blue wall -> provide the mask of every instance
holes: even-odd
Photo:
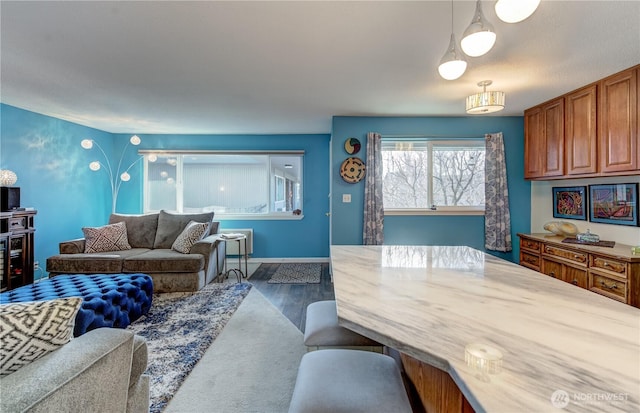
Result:
[[[357,137],[363,145],[357,156],[366,160],[366,132],[377,132],[383,135],[411,135],[482,136],[486,133],[503,132],[504,136],[509,190],[513,249],[511,253],[489,252],[502,258],[517,262],[519,253],[517,232],[530,232],[530,183],[524,180],[524,130],[522,117],[333,117],[331,160],[332,206],[331,243],[337,245],[362,245],[362,230],[364,195],[364,180],[356,184],[345,183],[338,173],[341,163],[349,156],[344,149],[344,141],[349,137]],[[484,216],[385,216],[384,244],[427,245],[467,245],[484,251]],[[352,203],[342,203],[342,194],[352,194]]]
[[[304,135],[148,135],[138,134],[142,141],[138,149],[221,150],[301,150],[305,151],[303,178],[303,220],[221,220],[221,228],[237,229],[242,228],[254,228],[254,258],[323,257],[329,257],[329,218],[325,215],[329,210],[329,152],[330,134]],[[121,187],[117,211],[125,213],[140,213],[143,208],[142,200],[141,165],[131,169],[132,180]],[[127,144],[130,135],[115,135],[117,152]],[[129,157],[122,165],[129,165],[136,157]]]
[[[65,240],[82,237],[81,227],[103,225],[111,209],[111,199],[104,174],[91,172],[87,165],[95,158],[80,146],[81,139],[89,137],[97,141],[108,154],[112,149],[112,134],[2,104],[0,108],[0,168],[13,170],[18,176],[16,186],[21,188],[21,206],[36,208],[35,260],[44,268],[47,257],[58,253],[58,242]],[[44,271],[36,272],[36,278],[43,277]]]
[[[85,150],[79,144],[85,138],[93,139],[104,149],[114,170],[132,134],[113,134],[24,110],[0,103],[0,168],[13,170],[18,176],[17,186],[21,188],[21,206],[34,207],[38,212],[36,216],[35,258],[44,269],[47,257],[58,253],[58,244],[62,241],[83,237],[81,227],[105,225],[111,212],[111,190],[105,171],[90,172],[88,165],[93,160],[105,161],[97,149]],[[143,141],[139,147],[130,147],[124,152],[123,169],[137,159],[137,149],[300,150],[305,150],[304,171],[303,220],[236,220],[222,221],[221,228],[254,228],[254,258],[329,257],[329,218],[325,215],[329,210],[329,150],[330,134],[314,134],[310,135],[139,135]],[[130,170],[131,180],[121,185],[116,210],[120,213],[142,213],[142,164],[138,163]],[[45,276],[43,270],[35,276]]]

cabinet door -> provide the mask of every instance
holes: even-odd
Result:
[[[564,279],[567,282],[582,288],[587,289],[588,287],[588,281],[587,270],[573,267],[569,266],[565,266]]]
[[[544,137],[544,151],[542,155],[544,160],[543,165],[543,174],[545,177],[550,176],[560,176],[564,174],[564,98],[560,98],[548,103],[543,106],[544,125],[544,129],[543,133]]]
[[[543,169],[542,164],[544,147],[543,124],[543,113],[541,107],[535,107],[524,111],[524,118],[525,131],[524,164],[525,168],[524,175],[526,179],[543,177]]]
[[[602,80],[600,83],[599,96],[598,118],[600,135],[598,152],[600,172],[609,172],[630,171],[638,169],[638,128],[638,68],[633,68]]]
[[[596,173],[597,169],[596,149],[597,141],[596,107],[597,105],[596,85],[595,84],[569,94],[565,95],[565,162],[567,175],[585,174]]]
[[[556,279],[563,280],[563,264],[553,261],[546,259],[542,259],[542,272],[547,275]]]

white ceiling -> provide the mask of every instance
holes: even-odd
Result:
[[[409,116],[464,116],[464,97],[481,90],[475,85],[484,78],[494,80],[490,89],[506,91],[507,108],[497,115],[522,115],[524,109],[631,66],[640,63],[640,1],[543,1],[533,16],[517,25],[500,22],[493,9],[494,1],[482,1],[486,17],[495,27],[498,38],[495,47],[485,56],[470,59],[466,74],[456,81],[441,80],[436,68],[448,44],[451,28],[450,1],[198,1],[59,1],[41,2],[1,0],[0,7],[1,22],[0,55],[0,99],[4,103],[115,133],[330,133],[332,115]],[[454,31],[458,39],[471,20],[475,5],[474,1],[454,1]]]

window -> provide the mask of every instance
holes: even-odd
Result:
[[[485,155],[484,140],[480,139],[466,140],[418,140],[384,139],[382,145],[383,179],[383,201],[386,212],[404,212],[415,213],[421,211],[438,210],[447,212],[480,211],[484,210],[484,165]]]
[[[292,210],[302,209],[303,152],[282,153],[244,152],[162,152],[140,151],[144,156],[145,169],[144,186],[144,203],[146,212],[164,209],[182,212],[196,212],[215,211],[216,217],[229,218],[233,215],[264,217],[292,216]]]

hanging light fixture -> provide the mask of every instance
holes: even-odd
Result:
[[[466,112],[469,114],[485,114],[499,111],[504,109],[505,105],[505,93],[500,91],[486,91],[486,87],[492,84],[492,80],[485,80],[478,83],[478,87],[483,87],[483,92],[471,95],[466,98]]]
[[[452,30],[449,45],[445,53],[440,62],[438,69],[440,76],[447,80],[455,80],[462,76],[466,70],[467,62],[463,54],[459,49],[453,31],[453,0],[451,2],[451,26]]]
[[[503,21],[507,23],[517,23],[523,21],[535,12],[540,3],[540,0],[498,0],[495,5],[495,10],[498,17]]]
[[[464,31],[461,43],[462,50],[469,56],[476,57],[486,54],[493,46],[496,40],[496,34],[493,27],[486,19],[482,11],[481,1],[477,0],[476,5],[476,9],[472,20],[468,28]]]

